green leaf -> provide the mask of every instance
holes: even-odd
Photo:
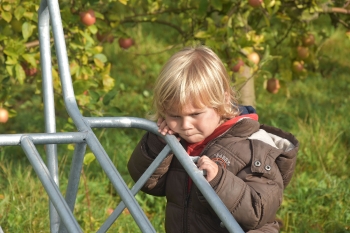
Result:
[[[98,30],[97,26],[94,24],[90,26],[89,25],[88,29],[92,34],[96,34]]]
[[[13,76],[13,65],[8,65],[7,64],[6,69],[10,76]]]
[[[4,50],[4,53],[9,56],[11,56],[15,59],[18,59],[19,56],[25,52],[26,48],[23,42],[21,41],[11,40],[6,46]]]
[[[37,14],[35,14],[32,12],[30,12],[26,11],[23,15],[23,17],[27,18],[29,20],[37,22],[38,18],[37,20]]]
[[[12,7],[9,3],[3,3],[2,6],[1,6],[4,11],[9,11],[13,8]]]
[[[11,21],[12,17],[12,16],[11,12],[2,11],[1,14],[1,18],[5,20],[5,21],[9,23]]]
[[[14,65],[18,63],[17,57],[9,56],[8,56],[5,63],[8,65]]]
[[[91,98],[91,103],[95,103],[99,101],[98,100],[100,99],[100,96],[98,92],[94,91],[89,91],[89,94]]]
[[[101,54],[96,54],[95,53],[94,58],[96,58],[102,62],[102,63],[106,63],[107,62],[107,58],[106,55],[99,53]]]
[[[92,163],[95,159],[95,155],[94,154],[90,152],[91,153],[87,153],[84,157],[83,163],[86,165],[88,165]]]
[[[76,99],[77,99],[80,106],[85,106],[89,104],[90,102],[90,96],[84,95],[85,94],[81,95],[76,95]]]
[[[114,79],[110,76],[108,74],[104,74],[103,77],[103,81],[102,79],[103,84],[103,88],[106,92],[107,91],[111,90],[114,86]]]
[[[100,62],[102,61],[97,58],[94,58],[94,62],[97,67],[103,69],[104,65],[104,63],[102,62]]]
[[[101,13],[97,11],[93,12],[95,13],[95,16],[96,18],[104,20],[105,17],[103,13],[102,15]]]
[[[67,147],[68,150],[73,151],[74,151],[74,145],[72,144],[68,144]]]
[[[127,5],[128,0],[117,0],[124,5]]]
[[[205,31],[198,31],[195,35],[194,37],[200,39],[208,38],[212,35],[209,34]]]
[[[86,38],[86,43],[84,43],[89,45],[84,47],[86,47],[86,49],[88,49],[90,45],[95,43],[95,40],[89,35],[91,34],[82,31],[78,32],[84,37],[85,40]]]
[[[18,6],[17,6],[14,12],[14,15],[17,20],[20,20],[23,16],[26,11],[26,9],[20,5]]]
[[[111,100],[114,99],[115,95],[116,97],[117,91],[113,90],[109,92],[104,96],[103,100],[103,104],[106,105],[108,105]]]
[[[30,22],[25,22],[24,24],[23,22],[22,29],[22,34],[25,40],[29,38],[32,34],[33,32],[33,28]]]
[[[3,78],[1,82],[2,84],[6,84],[10,81],[10,77],[6,77],[4,78]]]
[[[76,61],[73,61],[71,62],[69,68],[70,66],[70,71],[71,75],[72,75],[76,74],[79,69],[79,66]]]
[[[25,60],[25,61],[31,65],[33,67],[37,67],[36,59],[34,54],[23,54],[22,56]]]
[[[103,71],[102,74],[105,74],[109,75],[111,70],[111,65],[109,62],[108,64]]]
[[[121,109],[115,106],[111,107],[109,107],[108,110],[107,114],[112,115],[112,116],[125,114]]]
[[[19,82],[22,85],[24,82],[26,76],[24,71],[21,65],[17,64],[15,66],[15,72],[16,78]]]
[[[220,0],[211,0],[211,3],[214,8],[215,9],[221,11],[222,9],[222,1]]]
[[[205,15],[207,11],[209,3],[208,0],[200,0],[199,5],[198,13],[201,15]]]

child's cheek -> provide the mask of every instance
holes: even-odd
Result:
[[[166,120],[167,125],[172,131],[177,132],[177,126],[176,128],[177,124],[176,121],[172,120]]]

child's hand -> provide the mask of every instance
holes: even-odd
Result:
[[[171,135],[175,135],[180,142],[180,136],[179,138],[177,134],[168,127],[166,122],[163,118],[159,118],[157,122],[157,124],[159,128],[158,127],[158,132],[159,132],[163,135],[169,134]],[[164,139],[158,136],[159,139],[164,143],[166,143]]]
[[[198,161],[197,162],[197,166],[199,170],[206,170],[206,179],[209,183],[217,174],[219,169],[217,164],[208,157],[204,155],[205,156],[200,157]]]
[[[168,127],[166,122],[165,119],[161,118],[159,118],[157,122],[158,128],[159,126],[158,132],[162,134],[162,135],[166,135],[167,133],[171,135],[175,134],[175,132],[173,131]]]

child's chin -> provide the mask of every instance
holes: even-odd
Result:
[[[191,137],[184,137],[184,138],[187,142],[192,144],[195,143],[201,142],[203,139],[193,136]]]

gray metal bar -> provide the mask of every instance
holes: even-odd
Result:
[[[146,170],[132,188],[131,193],[135,196],[137,193],[148,179],[150,177],[165,158],[171,151],[170,147],[167,145],[160,153],[152,163]],[[125,208],[126,206],[125,204],[122,200],[117,207],[107,219],[97,232],[98,233],[103,233],[107,231],[116,220]]]
[[[74,211],[74,207],[80,179],[84,157],[86,150],[86,143],[75,144],[75,148],[71,166],[68,184],[67,186],[66,197],[66,201],[72,212]]]
[[[147,131],[151,132],[155,134],[160,135],[158,132],[158,128],[156,124],[152,121],[141,118],[133,117],[84,117],[85,121],[89,124],[91,128],[134,128],[143,129]]]
[[[224,224],[227,229],[232,233],[241,233],[244,231],[242,229],[224,204],[203,176],[204,171],[199,170],[194,163],[193,158],[190,157],[175,137],[171,135],[166,135],[165,137],[159,134],[157,125],[153,122],[145,119],[132,117],[90,117],[85,119],[90,125],[92,127],[96,127],[111,128],[115,127],[126,128],[130,127],[142,129],[145,129],[158,135],[164,137],[168,144],[171,148],[173,152],[185,169],[196,185],[200,190],[213,209]]]
[[[93,125],[98,119],[87,120],[82,117],[79,111],[75,98],[71,77],[69,72],[68,59],[59,9],[57,1],[52,0],[48,2],[56,50],[61,78],[62,89],[67,111],[74,122],[79,131],[87,131],[88,135],[86,141],[90,148],[94,153],[97,159],[134,218],[140,228],[144,232],[154,232],[154,229],[147,219],[137,203],[134,197],[126,185],[96,137],[91,130],[88,124]],[[211,187],[204,178],[201,171],[199,171],[177,140],[174,136],[168,135],[164,137],[190,176],[223,222],[227,229],[231,232],[239,233],[243,231]],[[96,123],[96,125],[106,124],[106,121]]]
[[[64,35],[60,12],[59,5],[57,0],[50,0],[48,3],[52,28],[53,35],[54,39],[54,43],[56,51],[61,82],[64,101],[66,105],[66,109],[69,115],[80,132],[88,129],[85,124],[79,111],[75,97],[69,67],[68,57],[67,52]]]
[[[53,86],[51,66],[50,34],[49,21],[49,13],[46,0],[42,0],[40,6],[38,14],[39,17],[38,22],[38,27],[40,46],[40,57],[41,61],[42,73],[42,87],[44,107],[45,125],[45,133],[55,133],[56,131],[54,94],[53,93]],[[47,144],[46,147],[47,160],[47,164],[49,171],[57,186],[59,186],[58,164],[57,155],[57,144]],[[54,207],[50,201],[49,207],[50,223],[51,233],[57,233],[59,228],[60,219],[57,212]]]
[[[75,132],[63,133],[59,132],[61,133],[39,133],[17,134],[0,134],[0,146],[7,146],[20,145],[21,136],[22,137],[26,135],[31,137],[34,144],[61,144],[80,143],[85,142],[85,137],[86,139],[87,132]]]
[[[201,171],[195,165],[190,157],[184,149],[179,143],[176,137],[172,135],[166,135],[165,138],[166,141],[171,148],[173,152],[186,171],[208,202],[218,216],[221,220],[228,231],[232,233],[245,233],[226,207],[222,201],[215,192],[203,176]]]
[[[49,197],[66,227],[71,232],[82,232],[81,228],[77,222],[74,217],[55,182],[52,178],[45,164],[34,145],[29,136],[23,136],[21,140],[21,145],[27,157],[34,169],[45,189]]]
[[[84,157],[86,150],[86,143],[80,143],[75,145],[75,148],[71,166],[68,183],[66,191],[66,197],[65,197],[67,204],[69,207],[72,213],[74,212],[74,208],[80,179],[80,174],[81,174]],[[64,226],[61,225],[59,229],[59,233],[63,233],[67,232],[67,230]]]
[[[153,227],[137,203],[137,202],[111,161],[91,129],[84,120],[79,111],[74,94],[72,82],[69,70],[68,59],[64,37],[58,2],[53,0],[48,2],[52,26],[53,34],[55,41],[55,45],[58,61],[63,94],[66,109],[69,115],[73,120],[74,123],[79,131],[88,131],[88,136],[86,140],[90,148],[94,153],[97,159],[118,192],[118,193],[126,203],[132,215],[142,231],[145,232],[155,232]]]
[[[96,158],[110,180],[116,190],[126,205],[134,219],[137,224],[140,228],[143,233],[147,233],[150,232],[155,233],[155,230],[149,220],[145,215],[131,192],[123,179],[108,156],[104,149],[93,132],[92,131],[87,135],[86,141],[89,147],[94,154]]]

